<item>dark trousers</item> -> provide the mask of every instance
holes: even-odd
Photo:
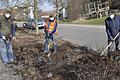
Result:
[[[115,40],[115,50],[116,50],[120,49],[118,48],[119,44],[119,38],[118,36]],[[109,39],[108,42],[108,44],[112,41]],[[110,47],[109,46],[108,51],[110,51]]]

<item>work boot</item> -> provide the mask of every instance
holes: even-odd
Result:
[[[16,37],[12,37],[12,40],[15,41],[16,41]]]
[[[119,51],[119,49],[120,48],[116,47],[116,51]]]
[[[109,58],[111,58],[111,54],[110,56],[111,52],[112,51],[108,51],[107,56]]]
[[[48,51],[44,51],[45,54],[50,53]]]
[[[57,51],[56,50],[52,53],[55,54]]]

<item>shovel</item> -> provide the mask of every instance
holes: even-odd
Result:
[[[111,46],[113,42],[110,42],[108,45],[101,54],[101,56],[104,55],[104,54],[109,47]],[[120,32],[113,38],[113,41],[115,41],[115,39],[119,36]]]

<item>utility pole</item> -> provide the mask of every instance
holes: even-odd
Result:
[[[38,25],[38,0],[34,0],[34,12],[36,23],[35,27],[36,25],[36,36],[39,32]]]

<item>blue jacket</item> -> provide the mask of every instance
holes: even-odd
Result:
[[[108,37],[109,40],[111,36],[112,37],[114,38],[117,34],[119,31],[120,33],[120,16],[115,16],[114,19],[111,19],[109,16],[105,21],[106,30]]]

